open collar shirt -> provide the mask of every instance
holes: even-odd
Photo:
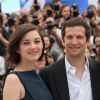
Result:
[[[76,67],[71,65],[68,61],[66,57],[65,55],[65,59],[66,73],[68,81],[69,92],[70,96],[70,100],[92,100],[91,84],[89,69],[89,64],[88,59],[86,59],[86,63],[84,65],[84,70],[85,68],[83,75],[82,74],[82,79],[79,79],[76,75],[75,77],[76,68],[75,70]]]

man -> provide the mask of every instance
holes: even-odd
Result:
[[[85,56],[85,50],[89,42],[90,36],[89,32],[90,34],[89,28],[87,24],[84,20],[77,18],[72,18],[65,22],[65,23],[62,29],[63,42],[66,52],[65,58],[64,58],[57,62],[51,65],[45,69],[41,72],[41,75],[51,92],[54,98],[54,100],[100,100],[100,63],[95,61],[91,59],[87,59]]]
[[[100,62],[100,34],[98,34],[94,36],[94,40],[95,48],[95,52],[96,56],[95,54],[95,60],[96,60]]]

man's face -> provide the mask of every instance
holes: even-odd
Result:
[[[50,47],[50,42],[49,37],[44,37],[43,40],[44,38],[45,45],[45,49],[49,49]]]
[[[65,30],[65,35],[64,39],[63,44],[65,48],[67,56],[72,57],[80,57],[84,56],[84,53],[86,48],[89,41],[86,40],[85,32],[85,28],[81,26],[76,26],[72,27],[67,27]]]
[[[100,55],[100,37],[96,37],[95,40],[96,49],[96,53],[99,57]]]
[[[64,17],[69,17],[70,15],[70,7],[69,6],[65,6],[67,7],[63,8],[62,15]]]

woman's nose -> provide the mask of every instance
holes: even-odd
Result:
[[[35,43],[31,43],[30,47],[32,48],[36,48],[36,47]]]

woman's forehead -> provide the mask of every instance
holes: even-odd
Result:
[[[22,38],[22,40],[25,39],[30,39],[41,38],[37,30],[33,30],[31,31],[26,33]]]

